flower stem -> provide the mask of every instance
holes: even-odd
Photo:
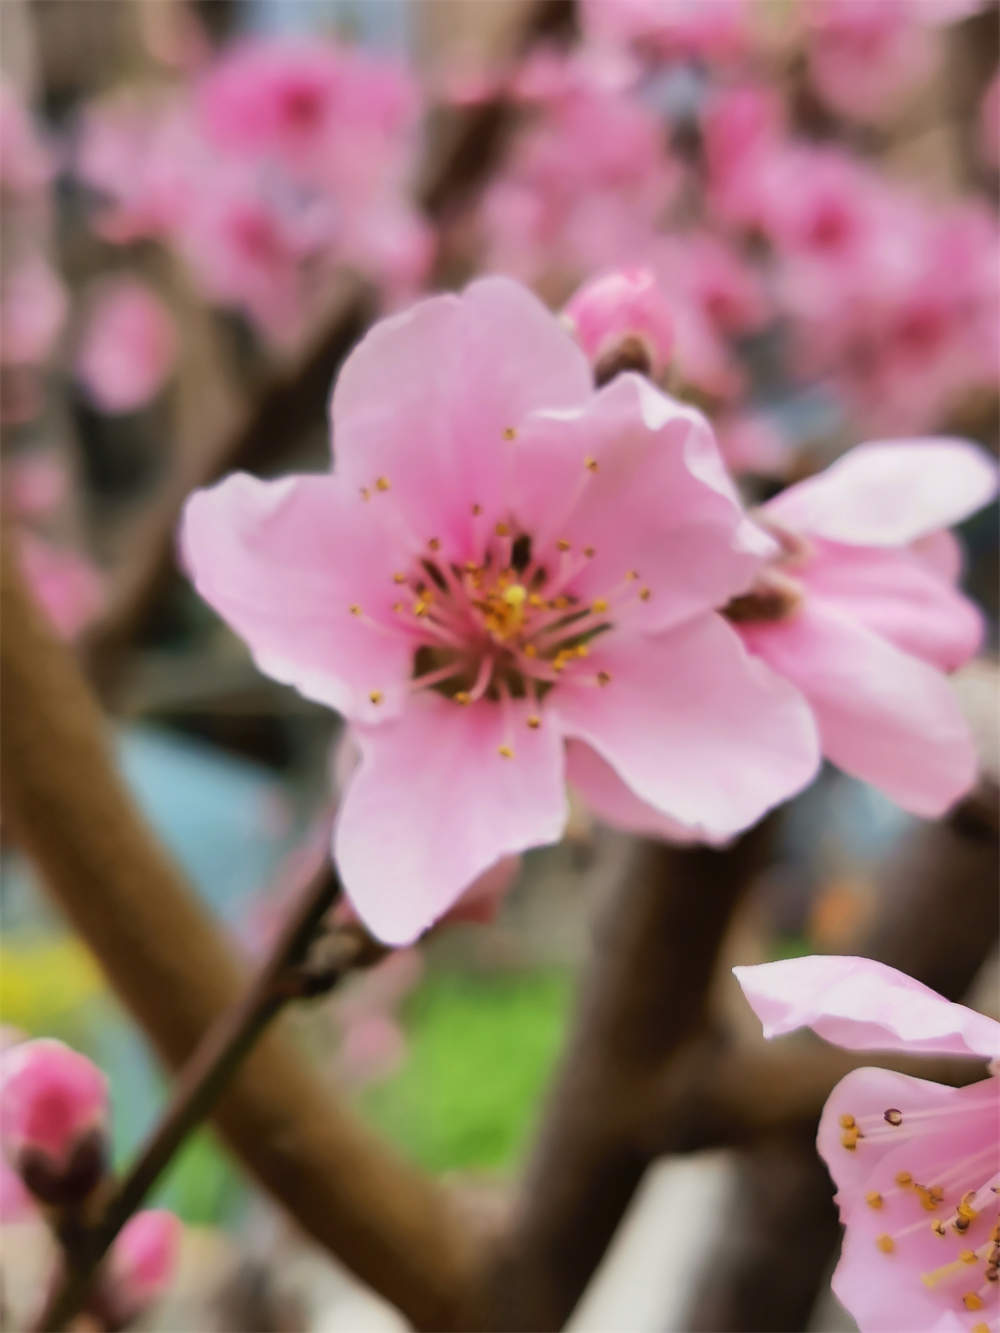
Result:
[[[340,887],[332,868],[326,865],[306,886],[241,1000],[209,1027],[180,1074],[168,1104],[127,1174],[113,1191],[96,1223],[66,1249],[64,1273],[54,1286],[36,1328],[41,1333],[65,1328],[84,1304],[101,1261],[127,1220],[135,1212],[191,1132],[211,1113],[235,1071],[288,999],[329,991],[351,969],[377,961],[383,950],[358,927],[350,926],[334,929],[326,942],[321,972],[309,966],[309,953],[323,919],[340,895]]]

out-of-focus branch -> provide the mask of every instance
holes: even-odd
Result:
[[[153,617],[173,570],[175,530],[181,507],[190,492],[237,468],[259,470],[288,452],[308,429],[322,424],[330,387],[338,367],[374,316],[376,305],[372,289],[358,279],[346,278],[323,323],[296,361],[280,370],[244,408],[225,411],[196,449],[187,441],[177,448],[173,472],[156,495],[152,509],[141,516],[126,541],[110,606],[84,643],[85,660],[102,694],[113,694],[127,645]],[[499,100],[446,117],[433,140],[417,192],[426,212],[434,222],[477,189],[496,161],[511,109]],[[509,57],[522,53],[537,41],[564,33],[572,23],[573,0],[530,0],[509,40]]]
[[[555,1083],[537,1144],[479,1313],[489,1329],[548,1330],[562,1327],[599,1262],[657,1148],[649,1132],[651,1101],[659,1095],[655,1073],[674,1061],[682,1069],[690,1053],[699,1049],[717,956],[733,910],[762,863],[771,839],[767,822],[725,851],[671,848],[653,843],[641,845],[623,884],[616,885],[595,932],[595,946],[571,1038]]]
[[[5,821],[19,844],[31,856],[51,893],[100,962],[109,979],[167,1064],[178,1069],[188,1058],[205,1031],[241,998],[245,975],[224,940],[135,810],[109,752],[102,719],[69,653],[53,637],[33,605],[13,562],[5,551],[0,586],[4,621],[0,649],[0,718],[4,735],[0,757]],[[234,1077],[218,1109],[217,1121],[226,1140],[253,1174],[304,1228],[421,1328],[450,1329],[458,1323],[457,1308],[478,1260],[478,1246],[442,1191],[394,1157],[308,1070],[280,1030],[265,1036]]]

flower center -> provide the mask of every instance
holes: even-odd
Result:
[[[1000,1269],[1000,1175],[996,1142],[942,1166],[931,1179],[918,1180],[914,1172],[899,1169],[883,1188],[866,1193],[867,1206],[886,1215],[887,1228],[875,1238],[875,1246],[884,1255],[893,1256],[928,1229],[941,1240],[941,1263],[920,1272],[921,1281],[929,1291],[940,1291],[945,1302],[956,1310],[978,1311],[997,1306]],[[892,1106],[879,1115],[857,1117],[846,1113],[840,1119],[842,1149],[854,1153],[909,1142],[919,1148],[920,1140],[945,1128],[954,1130],[957,1144],[985,1117],[995,1120],[998,1089],[988,1080],[981,1097],[968,1098],[958,1105],[908,1112]],[[971,1333],[988,1333],[988,1324],[976,1324]]]

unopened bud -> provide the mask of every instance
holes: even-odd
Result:
[[[650,269],[632,268],[608,273],[581,286],[563,310],[577,339],[594,366],[595,380],[600,386],[624,371],[633,370],[655,377],[663,371],[672,352],[674,341],[674,322],[666,299]]]
[[[175,1214],[165,1210],[144,1210],[131,1217],[113,1244],[102,1283],[101,1304],[106,1323],[113,1328],[124,1328],[143,1313],[162,1295],[175,1274],[179,1254],[182,1226]]]
[[[108,1097],[106,1078],[90,1060],[55,1039],[39,1039],[8,1048],[0,1058],[0,1129],[5,1157],[30,1190],[40,1201],[57,1207],[79,1202],[88,1196],[106,1173]]]

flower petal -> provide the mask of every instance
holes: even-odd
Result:
[[[409,943],[453,905],[472,882],[500,858],[560,839],[566,819],[563,748],[558,732],[545,718],[536,730],[525,726],[526,705],[512,702],[506,707],[486,702],[464,708],[434,693],[418,695],[399,719],[383,727],[356,729],[363,760],[350,782],[339,811],[334,836],[334,854],[345,888],[360,916],[380,939],[392,944]],[[497,752],[503,744],[515,752],[507,759]]]
[[[626,785],[611,766],[591,746],[579,741],[569,741],[566,747],[567,779],[601,820],[614,827],[629,832],[682,844],[697,841],[697,831],[671,819],[637,797]]]
[[[303,476],[268,482],[237,473],[212,488],[192,494],[185,507],[180,537],[183,559],[200,594],[248,644],[262,672],[356,719],[383,720],[399,710],[412,660],[412,645],[392,624],[392,551],[366,505],[331,476]],[[374,691],[382,696],[378,707],[368,697]]]
[[[511,449],[510,508],[519,527],[533,534],[536,560],[557,542],[569,543],[574,558],[591,551],[568,587],[584,601],[605,598],[618,605],[617,621],[639,624],[650,633],[722,604],[749,585],[762,559],[775,552],[774,542],[745,518],[707,421],[699,413],[666,396],[639,375],[622,374],[579,410],[540,414],[528,420]],[[640,575],[633,588],[626,584],[632,570]],[[647,601],[637,598],[641,586],[651,590]]]
[[[509,443],[504,434],[536,409],[568,407],[582,402],[593,392],[587,360],[560,321],[523,287],[505,278],[489,278],[471,284],[462,295],[436,295],[376,325],[348,358],[335,385],[330,411],[337,470],[350,489],[372,488],[380,477],[391,487],[372,501],[403,523],[416,547],[435,537],[456,560],[468,557],[471,504],[483,505],[486,520],[499,520]]]
[[[902,1050],[914,1052],[992,1057],[1000,1053],[1000,1023],[943,997],[909,976],[885,964],[864,957],[816,955],[733,969],[752,1008],[762,1021],[765,1037],[771,1038],[807,1026],[832,1043],[854,1050]]]
[[[927,558],[908,549],[896,550],[857,547],[821,542],[800,577],[812,595],[821,597],[827,606],[855,619],[902,650],[945,671],[955,670],[975,654],[983,637],[982,617],[975,605],[929,566],[934,556]]]
[[[656,636],[604,635],[594,641],[588,661],[595,675],[570,677],[555,688],[546,703],[567,735],[586,741],[608,761],[640,800],[710,838],[730,836],[753,823],[769,808],[798,791],[813,777],[819,759],[812,717],[799,694],[743,652],[738,637],[722,619],[712,613]],[[611,681],[601,689],[594,678],[603,670]]]
[[[841,768],[881,789],[906,810],[928,817],[939,815],[964,794],[975,781],[977,765],[973,743],[950,686],[942,673],[893,646],[858,622],[811,597],[789,620],[741,625],[741,633],[749,648],[801,689],[816,713],[824,754]]]
[[[789,488],[763,506],[766,515],[798,531],[851,545],[902,546],[937,530],[958,524],[991,500],[997,489],[997,466],[980,448],[956,438],[868,443],[851,450],[821,474]]]

